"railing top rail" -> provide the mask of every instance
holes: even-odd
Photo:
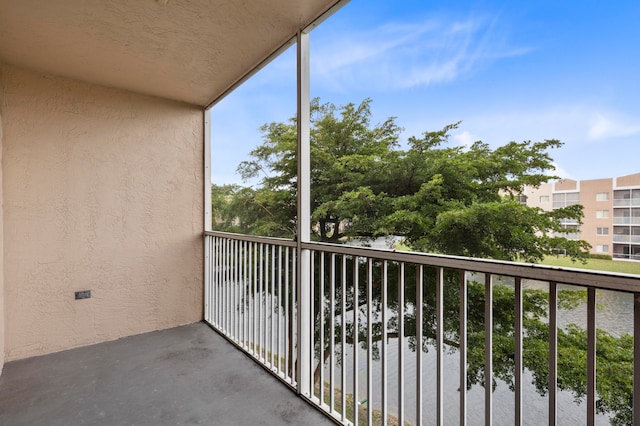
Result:
[[[292,247],[296,247],[297,245],[295,241],[283,238],[269,237],[257,236],[249,235],[218,231],[205,231],[203,235],[208,236],[227,238],[240,240],[244,241],[268,244],[277,244],[283,246]]]
[[[604,289],[632,292],[640,292],[640,275],[625,274],[602,271],[593,271],[575,268],[562,268],[553,266],[457,256],[409,252],[403,252],[391,250],[337,245],[324,243],[312,242],[302,244],[303,249],[314,250],[354,256],[370,257],[375,259],[395,261],[474,272],[490,273],[496,275],[509,276],[574,285],[579,285]]]
[[[458,256],[398,251],[386,249],[378,249],[314,242],[302,243],[302,249],[314,250],[353,256],[368,257],[376,259],[403,262],[435,267],[485,273],[567,284],[578,285],[603,289],[640,293],[640,275],[594,271],[575,268],[563,268],[554,266]],[[296,242],[288,239],[269,237],[262,237],[216,231],[204,232],[204,235],[268,244],[275,244],[291,247],[296,247]]]

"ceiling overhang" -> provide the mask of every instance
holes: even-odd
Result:
[[[205,106],[222,94],[294,36],[300,28],[304,28],[336,5],[335,0],[43,0],[0,0],[0,62],[92,83]]]

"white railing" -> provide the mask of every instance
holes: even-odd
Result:
[[[613,242],[616,243],[627,243],[640,244],[640,235],[614,235],[613,238]]]
[[[616,225],[640,225],[640,217],[616,217],[614,216],[613,220],[613,224]]]
[[[624,199],[616,199],[614,198],[613,202],[613,206],[616,207],[640,206],[640,198]]]
[[[288,384],[295,386],[296,338],[296,245],[291,241],[263,238],[207,234],[205,238],[205,320],[240,348],[252,356]]]
[[[522,424],[523,415],[535,424],[564,422],[566,400],[583,400],[571,409],[579,411],[579,423],[592,424],[612,418],[640,421],[640,381],[624,375],[626,387],[608,381],[607,385],[626,389],[621,396],[630,402],[626,407],[603,405],[596,378],[596,363],[621,369],[632,368],[634,377],[640,378],[640,292],[640,277],[488,260],[302,242],[297,249],[310,252],[310,267],[300,272],[310,277],[312,298],[295,307],[295,242],[276,239],[206,232],[207,265],[206,316],[210,324],[295,388],[296,345],[305,345],[311,369],[299,372],[302,381],[314,384],[310,394],[301,393],[342,424],[351,424],[496,423]],[[595,351],[603,335],[596,333],[596,308],[608,293],[609,289],[629,300],[630,333],[618,333],[625,343],[631,338],[635,345],[612,360]],[[311,311],[311,325],[298,339],[294,332],[299,310]],[[585,329],[568,327],[566,317],[571,308],[585,313]],[[568,372],[563,371],[577,361],[582,358],[584,365]],[[510,411],[512,419],[495,416]],[[484,386],[486,376],[493,386]]]

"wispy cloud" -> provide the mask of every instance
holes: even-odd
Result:
[[[589,139],[595,140],[632,135],[640,133],[640,126],[638,123],[638,119],[633,120],[627,117],[623,117],[618,114],[612,113],[603,113],[599,112],[591,115],[590,124],[588,131],[588,135]]]
[[[469,73],[482,63],[506,57],[526,54],[530,49],[510,47],[500,34],[497,18],[474,17],[461,20],[447,19],[430,19],[406,24],[388,23],[375,28],[346,33],[335,33],[324,35],[313,45],[312,68],[316,81],[335,90],[366,88],[381,91],[403,89],[452,81]]]

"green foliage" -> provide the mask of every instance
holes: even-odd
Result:
[[[613,260],[611,255],[594,253],[591,253],[587,256],[592,259]]]
[[[569,231],[561,226],[559,218],[581,221],[582,206],[573,206],[548,212],[522,205],[515,198],[526,185],[536,186],[548,181],[553,167],[549,151],[562,145],[558,140],[511,142],[494,149],[479,140],[467,148],[447,145],[449,132],[457,128],[458,123],[408,139],[406,149],[401,149],[399,142],[400,129],[392,116],[376,126],[371,123],[371,99],[366,99],[358,105],[351,103],[340,107],[314,99],[311,105],[311,219],[314,238],[320,241],[338,243],[350,238],[373,238],[390,235],[404,237],[404,243],[414,250],[509,260],[539,261],[558,250],[564,250],[573,259],[585,260],[589,245],[584,241],[571,241],[561,236]],[[250,152],[251,159],[240,163],[238,170],[244,179],[260,179],[255,188],[213,187],[214,193],[224,193],[224,197],[214,197],[214,229],[289,238],[295,236],[297,167],[296,162],[296,117],[285,123],[268,123],[261,127],[263,143]]]

